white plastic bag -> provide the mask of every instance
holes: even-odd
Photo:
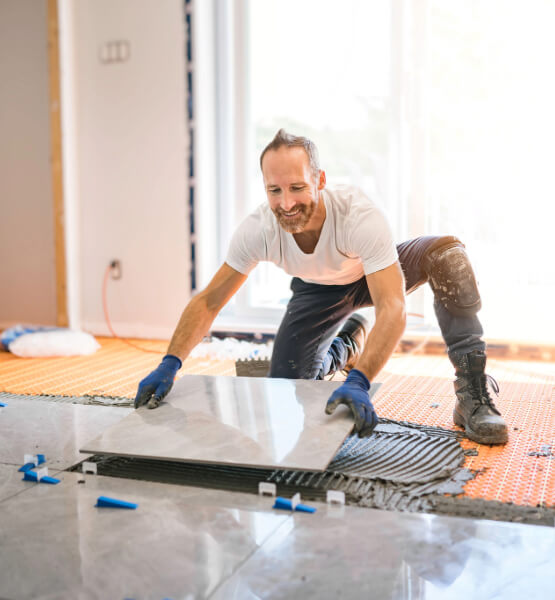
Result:
[[[57,330],[33,332],[22,335],[9,344],[9,351],[15,355],[22,357],[43,357],[64,356],[87,355],[94,353],[100,346],[93,336],[85,332],[66,329],[55,329]]]

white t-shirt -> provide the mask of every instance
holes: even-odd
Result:
[[[333,188],[323,188],[322,193],[326,214],[319,240],[312,254],[306,254],[300,249],[291,233],[285,232],[279,225],[267,202],[261,205],[242,222],[233,235],[225,262],[240,273],[247,274],[261,261],[271,261],[289,274],[310,283],[329,285],[344,285],[356,281],[365,275],[381,270],[395,263],[398,257],[391,230],[381,209],[358,188],[351,186],[338,186]]]

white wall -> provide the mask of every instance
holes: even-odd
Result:
[[[50,161],[50,140],[46,0],[1,0],[0,7],[0,329],[19,322],[45,324],[56,324],[55,267],[52,195]]]
[[[144,337],[169,337],[190,294],[186,163],[187,157],[184,14],[181,0],[62,0],[60,21],[62,42],[64,154],[67,210],[74,223],[67,240],[71,323],[97,334],[108,333],[103,316],[101,290],[105,270],[111,259],[121,259],[123,277],[119,280],[110,280],[108,291],[109,314],[117,335]],[[103,43],[124,39],[130,43],[130,60],[120,63],[104,64],[98,59]]]

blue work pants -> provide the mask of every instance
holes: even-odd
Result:
[[[293,278],[291,284],[293,294],[288,303],[285,314],[276,335],[270,369],[270,377],[309,379],[320,379],[345,367],[349,355],[342,339],[336,336],[340,325],[356,310],[373,305],[365,276],[357,281],[346,285],[324,285],[305,282],[298,278]],[[474,350],[485,350],[485,344],[482,340],[483,329],[476,315],[462,317],[453,315],[435,298],[434,307],[441,332],[451,360]],[[431,252],[443,244],[456,239],[445,236],[424,236],[396,245],[406,285],[406,294],[410,293],[429,280],[424,268],[424,259]]]

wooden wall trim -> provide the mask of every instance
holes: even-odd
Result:
[[[68,327],[67,291],[66,270],[65,241],[64,206],[63,173],[61,117],[60,68],[58,15],[58,0],[47,0],[48,54],[49,76],[49,84],[51,147],[51,164],[54,228],[56,287],[56,321],[58,326]]]

